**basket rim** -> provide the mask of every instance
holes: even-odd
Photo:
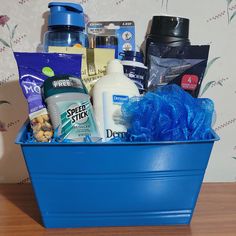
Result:
[[[33,143],[25,142],[23,139],[25,133],[29,124],[29,120],[26,120],[25,122],[20,129],[15,140],[15,143],[20,145],[29,146],[127,146],[142,145],[146,146],[157,145],[165,145],[184,144],[205,143],[212,143],[220,140],[220,138],[213,129],[211,131],[212,137],[211,139],[197,140],[192,140],[172,141],[161,141],[141,142],[112,142],[90,142],[92,143],[84,142],[72,142],[66,143],[46,142],[31,142]]]

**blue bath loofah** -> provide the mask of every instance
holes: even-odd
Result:
[[[124,103],[122,107],[122,113],[128,128],[127,141],[142,141],[146,142],[151,141],[173,141],[194,140],[211,139],[211,131],[212,117],[214,109],[214,103],[209,99],[194,98],[189,94],[176,85],[168,85],[160,88],[153,92],[148,92],[142,97],[135,97],[129,100],[129,102]]]

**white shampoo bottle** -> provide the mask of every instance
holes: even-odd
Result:
[[[103,141],[107,141],[115,137],[124,137],[127,130],[122,121],[121,107],[124,102],[129,100],[129,98],[135,96],[140,96],[139,91],[137,87],[134,82],[124,75],[123,66],[119,60],[113,60],[108,63],[107,68],[107,75],[98,80],[93,89],[92,95],[93,99],[94,112],[100,134],[103,139]]]

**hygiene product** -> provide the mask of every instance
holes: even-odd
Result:
[[[74,141],[83,142],[87,136],[91,137],[92,141],[96,141],[99,139],[96,124],[94,118],[92,106],[90,102],[90,97],[91,96],[87,95],[81,80],[77,78],[65,75],[66,76],[56,76],[49,78],[45,80],[42,88],[45,101],[46,101],[48,110],[53,124],[53,128],[58,130],[58,135],[62,140],[66,138]]]
[[[55,2],[51,2],[48,6],[50,9],[50,13],[48,19],[48,30],[44,36],[44,51],[47,52],[49,46],[71,46],[88,47],[88,41],[87,36],[85,32],[85,26],[83,10],[82,5],[73,3]]]
[[[95,44],[96,48],[111,48],[115,50],[115,58],[118,58],[118,39],[116,35],[112,35],[108,36],[96,36]]]
[[[87,26],[87,30],[89,41],[90,47],[93,48],[111,48],[115,49],[115,58],[117,59],[121,59],[122,57],[120,54],[121,52],[126,51],[135,50],[135,25],[133,21],[96,21],[94,22],[89,22]]]
[[[166,44],[173,47],[177,47],[186,45],[190,45],[189,34],[189,19],[180,17],[170,16],[153,16],[151,24],[151,27],[150,32],[147,36],[146,43],[146,52],[148,52],[148,47],[149,49],[150,44],[160,43],[161,44]]]
[[[152,91],[156,90],[156,88],[164,86],[168,84],[176,84],[189,93],[194,97],[198,97],[199,92],[206,69],[209,51],[209,45],[190,45],[182,47],[170,47],[167,45],[162,45],[158,44],[156,45],[150,45],[148,57],[149,57],[148,70],[148,75],[145,83],[145,87],[147,91]]]
[[[157,88],[169,84],[176,84],[192,95],[194,97],[198,97],[202,81],[203,80],[207,63],[209,51],[209,45],[190,45],[190,41],[188,37],[189,33],[189,19],[171,16],[154,16],[152,22],[150,34],[147,36],[146,45],[146,62],[148,69],[148,73],[145,83],[145,89],[148,91],[153,91]]]
[[[121,53],[122,57],[122,61],[121,61],[124,68],[124,72],[127,77],[134,81],[138,88],[140,93],[144,93],[145,89],[144,90],[144,85],[147,72],[147,68],[143,63],[143,55],[141,52],[131,51],[123,51],[125,52]]]
[[[134,82],[124,75],[122,63],[118,60],[113,60],[108,63],[107,70],[107,75],[101,78],[95,85],[93,89],[93,102],[95,115],[100,132],[103,140],[107,141],[114,137],[123,137],[127,130],[122,121],[121,110],[121,106],[124,102],[128,101],[130,97],[136,96],[140,95],[138,89]]]
[[[121,141],[142,142],[167,141],[203,140],[212,139],[212,118],[214,111],[214,105],[213,101],[207,98],[194,98],[188,93],[175,84],[172,84],[161,87],[154,91],[146,93],[145,95],[136,99],[131,99],[122,106],[122,113],[128,127],[126,138]]]

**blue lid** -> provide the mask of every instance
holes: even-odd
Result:
[[[67,26],[74,26],[79,27],[84,29],[85,27],[84,17],[82,5],[73,3],[57,2],[50,2],[48,6],[50,9],[50,13],[48,19],[48,26],[56,26],[60,25]]]
[[[130,61],[134,61],[143,63],[143,54],[141,52],[131,51],[125,51],[119,54],[122,56],[122,60]]]

